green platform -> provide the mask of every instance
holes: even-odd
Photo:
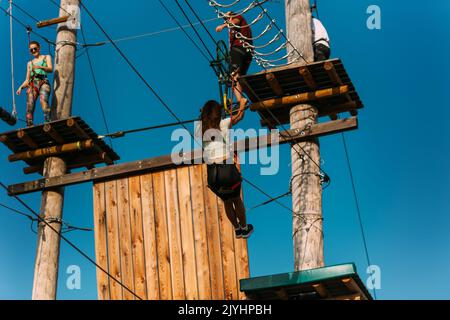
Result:
[[[353,263],[302,271],[247,279],[240,280],[240,290],[245,293],[249,299],[266,300],[292,299],[309,300],[325,299],[338,300],[372,300],[372,297],[357,274],[356,267]]]

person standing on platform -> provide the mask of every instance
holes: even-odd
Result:
[[[331,52],[330,47],[330,40],[327,31],[320,20],[314,17],[312,19],[313,45],[314,47],[314,57],[315,61],[321,61],[328,60]]]
[[[229,28],[229,41],[232,71],[233,85],[233,92],[240,107],[241,108],[247,104],[247,99],[242,96],[242,88],[238,80],[239,76],[246,75],[253,59],[251,52],[248,52],[244,45],[245,42],[253,46],[252,33],[251,29],[246,20],[242,15],[238,15],[232,12],[227,12],[224,18],[226,22],[216,27],[216,32],[220,32],[226,28]],[[245,39],[238,38],[237,33],[241,33]]]
[[[53,67],[51,55],[41,55],[41,47],[39,43],[35,41],[31,41],[28,47],[33,58],[27,65],[26,79],[16,92],[19,96],[24,88],[27,88],[27,100],[26,121],[28,127],[33,126],[34,120],[33,121],[36,102],[39,96],[42,109],[43,109],[45,122],[50,122],[51,110],[49,106],[49,97],[51,90],[50,84],[48,78],[48,74],[53,72]]]

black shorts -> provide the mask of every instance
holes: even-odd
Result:
[[[323,44],[319,43],[314,45],[314,58],[316,62],[321,61],[328,60],[330,56],[330,48]]]
[[[252,61],[252,55],[245,50],[244,48],[236,47],[232,47],[230,52],[231,58],[231,67],[232,71],[239,69],[239,74],[242,75],[246,75]]]
[[[225,201],[231,199],[235,198],[240,197],[242,177],[235,164],[211,164],[207,166],[208,187],[220,198]]]

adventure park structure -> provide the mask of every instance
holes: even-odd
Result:
[[[275,139],[281,144],[289,143],[292,147],[293,178],[292,182],[293,214],[293,228],[300,231],[294,236],[295,272],[251,279],[247,239],[235,239],[233,227],[226,217],[223,203],[207,187],[206,164],[198,164],[197,151],[190,151],[181,155],[185,162],[181,165],[173,163],[171,154],[117,165],[120,156],[80,118],[71,116],[77,32],[65,23],[75,17],[74,8],[81,8],[100,26],[83,2],[78,0],[60,0],[60,17],[39,23],[38,28],[58,24],[56,48],[55,82],[59,83],[53,95],[53,122],[0,134],[0,141],[12,151],[8,161],[22,161],[26,163],[24,174],[42,174],[43,179],[11,185],[7,189],[9,195],[21,201],[19,195],[42,191],[42,206],[39,216],[38,243],[32,299],[56,299],[60,240],[68,241],[61,233],[62,210],[66,187],[83,183],[93,183],[96,266],[97,270],[98,298],[103,300],[130,299],[329,299],[368,300],[373,299],[359,277],[353,263],[325,267],[323,260],[322,210],[322,185],[328,178],[317,164],[320,160],[318,138],[358,128],[357,114],[363,105],[340,59],[313,62],[311,28],[311,9],[309,0],[287,1],[286,10],[289,40],[282,31],[270,42],[281,40],[288,54],[282,58],[288,62],[277,66],[263,54],[254,58],[264,70],[258,73],[242,76],[238,80],[250,101],[250,110],[259,113],[262,126],[281,129],[276,137],[269,133],[265,147],[270,147]],[[218,59],[211,63],[223,85],[228,77],[225,52],[218,52]],[[259,7],[262,11],[252,23],[253,25],[267,15],[273,25],[274,21],[263,7],[264,1],[254,1],[236,13],[247,14]],[[245,152],[259,147],[257,137],[236,142],[236,147]],[[240,4],[239,0],[225,6],[215,1],[205,1],[223,18],[222,9]],[[2,109],[2,119],[14,126],[15,115]],[[138,75],[138,71],[102,28],[105,35]]]

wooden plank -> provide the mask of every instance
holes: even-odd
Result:
[[[337,85],[342,85],[342,81],[335,68],[333,63],[329,61],[328,61],[324,63],[323,67],[327,73],[332,82]]]
[[[133,260],[132,252],[131,235],[130,216],[129,195],[128,178],[117,180],[117,201],[119,224],[119,230],[121,262],[122,278],[123,284],[133,291],[135,290],[134,285]],[[123,290],[123,300],[132,300],[135,298],[129,291]]]
[[[105,183],[94,184],[93,192],[94,200],[93,198],[94,214],[94,226],[95,234],[94,232],[95,243],[96,261],[103,269],[107,270],[109,269],[108,262],[107,228],[106,213],[106,206]],[[98,298],[100,300],[110,300],[110,287],[109,276],[101,270],[97,268],[96,271],[97,276]]]
[[[145,260],[143,227],[142,204],[142,198],[140,177],[138,176],[129,177],[130,210],[131,237],[134,277],[134,283],[135,293],[143,299],[147,299],[146,280],[146,271]]]
[[[194,233],[195,249],[197,269],[197,279],[198,283],[199,299],[204,300],[211,300],[211,286],[209,262],[208,241],[206,226],[206,216],[203,191],[204,185],[202,169],[203,165],[189,166],[192,203],[193,223]]]
[[[25,130],[19,130],[17,133],[17,137],[25,144],[29,147],[33,149],[35,149],[39,148],[39,145],[29,136]]]
[[[37,180],[29,182],[12,185],[8,187],[9,195],[20,195],[62,186],[68,186],[93,181],[116,178],[136,174],[149,172],[176,167],[177,165],[173,163],[170,155],[167,155],[158,157],[106,167],[92,169],[87,171],[69,174],[57,177]],[[280,132],[279,144],[289,143],[293,141],[298,142],[333,134],[340,132],[357,129],[358,125],[356,117],[347,119],[337,120],[313,125],[308,132],[302,132],[298,130],[289,130]],[[244,151],[254,150],[259,147],[258,138],[252,138],[241,141],[235,142],[235,150]],[[193,155],[198,153],[198,151],[186,153],[184,158],[197,160]],[[272,135],[262,138],[262,140],[267,140],[269,147],[274,139]]]
[[[108,250],[108,255],[109,273],[120,282],[122,277],[121,272],[121,258],[119,234],[118,210],[117,205],[117,185],[116,181],[110,181],[105,183],[106,203],[106,211]],[[117,281],[110,279],[110,296],[111,300],[120,300],[123,298],[122,287]]]
[[[160,299],[159,290],[158,258],[156,232],[155,214],[153,192],[154,194],[152,175],[150,174],[145,174],[140,177],[141,182],[143,226],[144,244],[145,264],[146,274],[147,296],[148,300],[156,300]]]
[[[48,136],[54,140],[59,144],[64,144],[65,142],[65,141],[54,127],[49,123],[46,123],[42,128],[43,132],[47,134]]]
[[[178,187],[177,183],[176,170],[172,169],[164,172],[166,191],[166,200],[167,218],[169,242],[170,254],[170,261],[172,284],[173,300],[184,300],[185,298],[184,276],[183,267],[183,261],[181,240],[180,213],[178,203]]]
[[[178,195],[180,219],[183,265],[186,300],[198,300],[199,298],[197,278],[197,272],[195,248],[193,219],[192,212],[191,189],[189,167],[183,167],[176,170],[177,175]]]
[[[289,96],[264,100],[253,104],[249,108],[254,111],[279,108],[284,106],[288,106],[298,104],[306,103],[318,100],[324,98],[332,97],[342,95],[351,91],[348,85],[345,85],[337,87],[317,90],[311,92],[301,93]]]
[[[207,177],[206,166],[202,167],[205,206],[206,210],[206,226],[208,242],[209,261],[212,296],[212,300],[221,300],[225,299],[224,292],[223,273],[221,251],[221,244],[220,231],[218,219],[217,201],[215,195],[211,192],[207,186]]]
[[[283,90],[280,84],[273,73],[269,73],[267,74],[266,75],[266,79],[276,96],[282,96],[283,94]]]
[[[156,236],[158,263],[160,298],[162,300],[172,300],[171,265],[171,261],[169,249],[169,245],[166,207],[166,194],[164,178],[164,172],[158,172],[153,175],[154,197],[155,214]]]
[[[219,225],[221,237],[221,247],[224,284],[225,300],[238,300],[238,285],[235,256],[235,250],[234,241],[235,235],[234,228],[231,223],[228,219],[225,211],[224,204],[222,200],[217,198],[217,204],[219,219]]]

